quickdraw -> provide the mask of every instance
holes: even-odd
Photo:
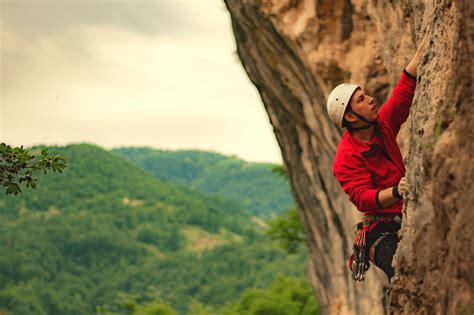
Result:
[[[364,281],[366,272],[370,267],[369,257],[366,245],[366,234],[371,224],[369,220],[364,220],[357,223],[355,226],[356,231],[353,249],[354,253],[353,252],[352,269],[352,279],[356,281]]]

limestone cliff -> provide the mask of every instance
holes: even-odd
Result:
[[[472,245],[474,208],[474,138],[471,127],[474,119],[474,107],[472,95],[474,18],[474,3],[469,0],[450,1],[444,0],[384,1],[364,0],[224,0],[230,13],[240,59],[248,75],[259,91],[278,140],[305,228],[310,259],[309,274],[317,298],[325,314],[383,314],[387,312],[385,305],[390,304],[390,312],[396,314],[473,314],[474,250]],[[342,132],[330,122],[325,107],[327,95],[336,84],[346,81],[358,83],[381,104],[395,84],[422,37],[429,30],[430,43],[419,68],[418,85],[410,117],[398,138],[404,154],[410,191],[405,203],[400,244],[394,262],[397,271],[389,301],[384,300],[383,288],[388,285],[383,274],[372,267],[364,283],[353,283],[346,262],[352,247],[352,224],[359,215],[340,188],[332,173],[332,159]]]

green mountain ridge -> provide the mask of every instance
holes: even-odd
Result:
[[[216,194],[226,197],[239,203],[256,215],[267,217],[273,214],[280,214],[294,206],[289,184],[287,180],[271,171],[277,165],[266,163],[253,163],[244,161],[233,156],[225,156],[218,153],[194,150],[188,150],[168,151],[143,147],[114,148],[113,152],[124,156],[162,180],[183,185],[202,192]]]
[[[61,174],[49,174],[40,178],[41,183],[36,190],[27,190],[22,198],[26,209],[47,211],[42,205],[58,208],[64,211],[77,210],[76,202],[80,202],[82,208],[101,207],[101,211],[112,211],[133,208],[130,203],[144,202],[143,207],[162,207],[168,211],[191,208],[200,210],[198,214],[187,211],[182,211],[176,214],[184,222],[191,224],[203,224],[211,231],[216,231],[217,227],[213,226],[213,216],[224,211],[234,221],[242,221],[246,211],[238,204],[221,197],[207,195],[181,186],[163,182],[129,161],[110,152],[93,145],[84,144],[62,147],[49,147],[50,154],[59,154],[65,156],[68,162],[68,168]],[[15,201],[19,198],[10,198],[9,200]],[[235,224],[229,224],[229,228]]]

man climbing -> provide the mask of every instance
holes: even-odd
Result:
[[[388,101],[379,109],[372,98],[357,84],[344,83],[333,89],[328,98],[327,109],[331,120],[339,126],[347,129],[338,145],[333,166],[333,173],[350,200],[364,215],[362,221],[356,225],[356,235],[354,243],[354,252],[349,261],[353,279],[357,281],[364,281],[365,272],[369,267],[369,260],[384,271],[390,281],[395,272],[391,265],[398,243],[397,232],[400,228],[404,194],[406,190],[405,177],[405,168],[396,138],[402,124],[407,120],[412,102],[416,86],[417,65],[422,55],[427,36],[425,36],[413,58],[403,72]]]

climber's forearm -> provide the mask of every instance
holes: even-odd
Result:
[[[405,70],[413,76],[416,77],[417,75],[417,66],[418,64],[421,60],[421,58],[423,50],[423,46],[420,45],[411,61],[410,62],[405,69]]]
[[[391,187],[380,191],[378,194],[378,200],[379,206],[382,206],[382,208],[386,208],[392,205],[400,199],[393,196],[393,188]]]
[[[414,56],[405,69],[406,71],[415,77],[417,76],[417,67],[420,62],[422,57],[423,57],[425,51],[428,44],[428,39],[430,32],[428,31],[424,36],[421,42],[418,47],[416,52]]]

